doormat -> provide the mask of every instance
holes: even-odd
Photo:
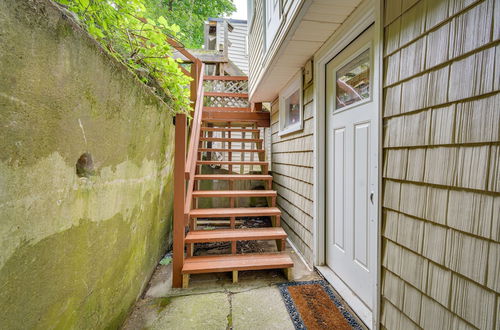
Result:
[[[322,280],[315,281],[291,282],[278,285],[280,291],[290,316],[297,330],[310,329],[308,330],[323,329],[364,329],[350,311],[348,310],[326,282]]]

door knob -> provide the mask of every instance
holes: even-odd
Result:
[[[374,194],[373,190],[370,194],[370,200],[373,206],[374,203],[373,200]]]

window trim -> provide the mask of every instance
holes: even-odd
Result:
[[[303,112],[304,105],[303,104],[303,83],[302,70],[300,70],[290,81],[285,88],[280,91],[279,96],[279,128],[278,136],[282,136],[298,132],[303,130],[303,121],[304,117]],[[297,91],[299,92],[299,121],[296,123],[285,127],[286,123],[285,99],[291,96],[291,95]]]
[[[338,71],[348,64],[357,57],[367,50],[369,50],[370,78],[369,76],[370,88],[370,93],[368,98],[360,100],[348,105],[341,108],[336,109],[336,101],[334,100],[332,101],[334,105],[334,109],[332,113],[336,114],[353,108],[364,104],[372,101],[373,97],[373,64],[374,66],[373,57],[373,46],[371,41],[364,46],[359,49],[359,50],[342,62],[333,70],[335,75],[333,78],[334,83],[333,90],[333,95],[336,95],[337,90],[336,79],[336,75]]]

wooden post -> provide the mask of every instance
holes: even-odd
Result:
[[[292,268],[284,268],[283,270],[288,281],[293,281],[293,275]]]
[[[254,112],[258,112],[262,111],[262,103],[260,102],[256,103],[252,103],[251,106],[251,111]]]
[[[174,215],[173,220],[173,266],[172,285],[174,288],[178,288],[182,287],[182,275],[181,273],[184,261],[184,233],[185,229],[184,216],[185,192],[185,174],[186,152],[186,114],[176,114],[175,141],[174,168],[174,196],[173,211]]]
[[[189,285],[190,274],[183,274],[182,277],[182,287],[183,289],[187,289]]]
[[[199,69],[197,63],[192,63],[191,66],[191,76],[193,80],[191,81],[190,92],[190,99],[192,102],[192,116],[193,114],[195,109],[197,94],[198,78],[199,74],[198,69]]]
[[[238,283],[238,272],[237,270],[233,270],[232,273],[232,277],[233,283]]]

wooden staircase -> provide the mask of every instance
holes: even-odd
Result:
[[[272,176],[268,174],[269,164],[265,157],[261,127],[270,127],[270,112],[252,111],[248,102],[247,85],[247,77],[225,76],[203,76],[203,66],[201,64],[197,81],[196,102],[190,129],[189,146],[186,153],[186,115],[176,115],[176,133],[174,219],[174,247],[173,286],[187,288],[191,274],[219,272],[232,272],[233,283],[238,281],[238,271],[248,270],[283,269],[289,280],[291,276],[292,260],[285,250],[287,235],[280,225],[281,212],[276,206],[276,192],[272,190]],[[264,241],[267,240],[276,241],[276,251],[261,253],[237,253],[237,241]],[[194,256],[196,245],[211,242],[230,242],[230,251],[225,254],[202,256]],[[256,228],[240,228],[237,223],[243,223],[251,217],[270,217],[272,227]],[[239,207],[241,199],[257,197],[268,201],[267,206],[255,207]],[[226,207],[202,208],[197,206],[208,199],[218,199],[220,205],[222,199],[228,202]],[[261,183],[261,189],[250,189],[250,184]],[[218,223],[207,230],[201,223]],[[210,186],[210,190],[202,190],[202,186]],[[216,186],[224,189],[215,190]]]

